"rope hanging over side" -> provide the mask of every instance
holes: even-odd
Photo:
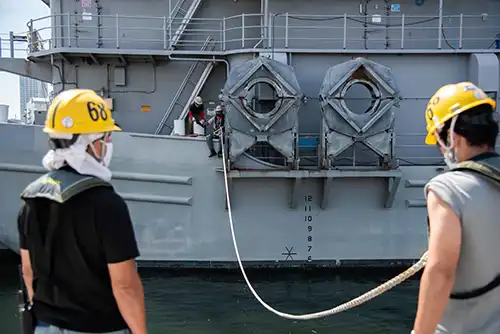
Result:
[[[275,309],[266,303],[258,294],[253,287],[247,276],[241,260],[235,236],[231,204],[229,193],[227,168],[226,163],[226,152],[224,142],[224,137],[220,135],[220,141],[221,145],[225,188],[228,215],[231,231],[232,239],[239,267],[247,285],[254,296],[267,310],[283,318],[294,320],[308,320],[321,318],[333,315],[350,309],[360,305],[376,297],[398,285],[412,276],[425,267],[427,260],[427,251],[423,254],[420,260],[411,267],[392,279],[360,296],[331,309],[314,313],[299,315],[295,315],[282,312]]]

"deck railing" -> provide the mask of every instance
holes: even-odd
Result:
[[[398,52],[402,50],[489,50],[496,53],[500,46],[500,16],[486,15],[456,15],[439,17],[402,15],[383,16],[379,15],[366,16],[352,15],[309,15],[282,13],[269,15],[268,20],[262,20],[262,14],[244,14],[222,18],[192,18],[182,37],[175,47],[176,51],[199,51],[208,36],[215,40],[216,47],[213,53],[245,49],[269,49],[299,51],[313,51],[385,50],[389,52]],[[173,36],[184,19],[180,18],[113,15],[85,15],[68,13],[53,15],[33,20],[28,23],[28,31],[21,34],[10,34],[8,39],[2,38],[4,53],[13,55],[17,36],[27,36],[27,53],[62,48],[110,49],[133,50],[171,50]],[[11,52],[5,52],[5,43]],[[261,23],[268,22],[267,26]]]

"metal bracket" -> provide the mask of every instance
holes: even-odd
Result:
[[[102,65],[100,63],[94,54],[91,53],[89,56],[94,63],[94,64],[98,65]]]
[[[149,55],[149,58],[151,62],[155,67],[156,65],[156,61],[153,55]]]
[[[393,205],[398,188],[401,180],[400,176],[396,177],[391,177],[387,179],[388,192],[387,192],[385,204],[385,208],[391,208]]]
[[[335,178],[349,177],[353,177],[376,178],[382,177],[386,180],[387,188],[386,196],[384,202],[384,208],[390,208],[393,206],[396,194],[402,177],[399,175],[380,175],[376,172],[373,173],[369,172],[361,172],[351,175],[347,174],[345,176],[341,174],[337,176],[331,176],[327,175],[326,177],[322,178],[322,184],[320,208],[324,210],[328,207],[329,199],[329,195],[332,184]]]
[[[127,65],[127,60],[122,56],[124,55],[119,55],[119,59],[121,64],[123,65]]]
[[[325,209],[328,205],[329,199],[329,194],[331,186],[333,182],[334,178],[324,178],[322,181],[322,190],[320,206],[321,209]]]
[[[228,173],[228,185],[231,189],[231,183],[233,178],[244,179],[252,179],[256,178],[263,179],[288,179],[291,184],[291,188],[289,198],[289,206],[293,209],[297,207],[299,197],[303,184],[304,179],[311,179],[309,178],[321,179],[322,184],[321,195],[321,201],[320,205],[321,209],[326,209],[329,201],[329,192],[331,189],[332,183],[335,179],[350,178],[381,178],[385,180],[387,185],[387,193],[384,202],[384,208],[391,208],[394,202],[395,198],[403,173],[399,170],[391,170],[387,171],[377,170],[338,170],[308,171],[301,170],[299,171],[274,171],[252,170],[233,170]],[[224,171],[220,168],[215,170],[222,173]]]
[[[69,65],[73,65],[71,61],[62,53],[59,54],[59,55],[63,60],[65,62]]]
[[[291,191],[289,201],[289,207],[294,210],[297,206],[298,201],[301,191],[303,183],[303,179],[299,177],[291,180]]]

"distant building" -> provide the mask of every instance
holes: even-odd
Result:
[[[20,76],[20,85],[19,83],[20,91],[20,111],[21,115],[26,111],[27,105],[31,98],[48,98],[48,89],[47,84],[41,81],[26,77]]]
[[[32,124],[41,125],[44,123],[46,113],[50,104],[50,101],[48,97],[47,98],[31,97],[27,103],[25,110],[21,112],[21,119],[22,123],[28,124]]]

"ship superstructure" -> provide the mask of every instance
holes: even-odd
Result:
[[[452,1],[327,0],[145,0],[50,0],[51,16],[28,22],[26,34],[11,33],[11,44],[24,42],[28,49],[28,59],[0,58],[0,69],[52,83],[56,92],[74,87],[89,88],[103,95],[125,133],[115,135],[114,184],[130,206],[144,263],[178,266],[232,266],[235,260],[226,210],[222,162],[227,166],[237,240],[243,260],[250,265],[265,266],[393,264],[418,258],[427,246],[426,214],[423,187],[430,178],[445,170],[437,148],[424,146],[425,130],[423,111],[430,96],[443,84],[469,80],[499,100],[500,1]],[[43,117],[36,115],[34,125],[0,124],[0,176],[5,181],[0,196],[0,241],[14,250],[18,249],[15,219],[22,187],[44,170],[39,165],[48,145],[40,127]],[[189,105],[199,94],[209,110],[222,103],[227,113],[225,144],[227,160],[209,159],[204,138],[173,136],[174,120],[186,118]]]

